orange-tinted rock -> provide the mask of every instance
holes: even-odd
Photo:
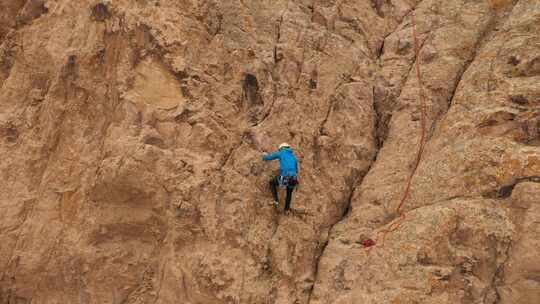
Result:
[[[0,303],[277,303],[522,303],[538,303],[538,273],[534,257],[538,256],[537,195],[540,177],[539,74],[539,6],[527,1],[406,0],[316,1],[108,1],[28,0],[0,4],[0,175]],[[267,183],[279,166],[261,161],[261,154],[274,150],[281,141],[291,143],[300,160],[300,185],[294,194],[292,215],[284,215],[272,205]],[[414,61],[420,65],[428,109],[426,147],[400,218],[396,211],[416,156],[422,117]],[[412,31],[412,9],[414,13],[420,51],[417,59]],[[399,228],[380,239],[380,232],[400,223]]]

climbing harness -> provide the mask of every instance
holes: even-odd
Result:
[[[421,132],[418,151],[412,170],[407,180],[405,189],[399,204],[394,212],[400,216],[386,229],[379,231],[377,234],[376,242],[369,239],[363,241],[362,244],[367,250],[371,250],[373,246],[379,244],[383,246],[387,234],[395,231],[400,228],[406,217],[406,213],[402,213],[402,209],[404,206],[410,193],[411,184],[421,160],[424,151],[426,134],[427,106],[426,97],[424,93],[423,84],[421,75],[420,64],[421,59],[419,55],[420,51],[419,46],[416,29],[416,24],[414,11],[411,12],[412,33],[414,41],[415,59],[416,57],[415,65],[416,75],[418,80],[420,100],[421,116]],[[382,241],[379,243],[380,236],[382,236]]]
[[[292,188],[298,185],[298,180],[296,176],[281,176],[281,174],[278,178],[278,182],[279,186],[286,187],[292,187]]]

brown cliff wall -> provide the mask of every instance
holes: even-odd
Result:
[[[485,0],[223,1],[123,0],[107,1],[29,0],[0,3],[0,170],[2,179],[0,227],[0,303],[484,303],[538,303],[540,296],[538,201],[540,168],[540,4],[533,0]],[[285,216],[268,204],[267,180],[276,172],[277,164],[261,162],[261,155],[285,140],[293,145],[301,161],[301,184],[293,199],[294,214]],[[416,61],[420,67],[428,109],[426,149],[414,178],[402,225],[368,252],[357,243],[366,237],[373,237],[399,220],[396,210],[415,159],[420,132],[419,84],[414,67]],[[414,10],[420,51],[417,57],[412,32]]]

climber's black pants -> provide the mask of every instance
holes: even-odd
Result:
[[[279,202],[278,197],[278,188],[280,185],[280,176],[271,179],[270,182],[270,187],[273,197],[276,202]],[[288,185],[287,183],[286,188],[286,197],[285,206],[284,210],[287,211],[290,209],[290,204],[292,199],[292,195],[295,185]]]

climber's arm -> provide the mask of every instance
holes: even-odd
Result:
[[[263,160],[268,161],[274,160],[279,158],[280,154],[280,152],[276,152],[274,153],[263,155]]]

